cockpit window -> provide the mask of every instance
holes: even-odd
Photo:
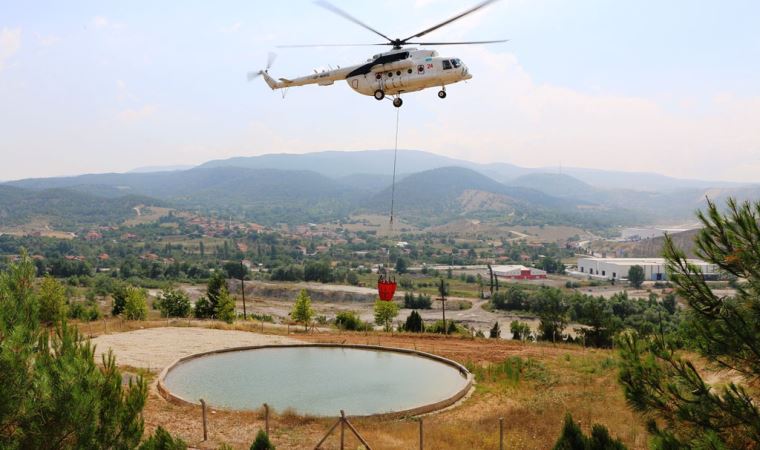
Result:
[[[453,68],[452,67],[451,63],[447,60],[443,60],[442,62],[444,71],[445,70],[449,70]]]
[[[461,61],[458,59],[453,59],[452,61],[451,59],[451,64],[452,64],[454,68],[459,68],[461,65]]]

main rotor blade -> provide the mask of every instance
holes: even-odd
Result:
[[[497,40],[475,41],[451,42],[407,42],[406,45],[416,45],[433,46],[456,45],[484,44],[504,43],[510,41],[507,39],[505,40]]]
[[[375,46],[382,46],[393,45],[390,43],[376,43],[372,44],[309,44],[301,45],[297,44],[293,45],[278,45],[277,48],[307,48],[330,47],[352,47]]]
[[[420,37],[440,28],[449,24],[466,16],[479,10],[486,6],[487,6],[499,0],[486,0],[464,12],[445,21],[438,24],[419,33],[402,40],[404,43],[411,39]]]
[[[390,41],[394,41],[389,37],[366,24],[337,7],[333,5],[325,0],[318,0],[314,3],[350,21]]]

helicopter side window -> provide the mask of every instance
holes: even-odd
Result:
[[[454,68],[459,68],[461,65],[461,61],[458,59],[453,59],[452,61],[451,59],[451,64],[452,64]]]
[[[418,74],[424,74],[425,70],[425,69],[424,65],[421,64],[417,66],[417,70]]]
[[[443,70],[448,70],[452,69],[452,67],[451,63],[447,60],[442,60]]]
[[[399,69],[396,73],[397,76],[400,76],[401,75],[401,71]]]
[[[379,80],[382,78],[382,74],[378,73],[376,75],[376,79]]]
[[[412,74],[413,72],[413,71],[411,68],[407,70],[408,75],[409,74]]]
[[[387,74],[390,79],[393,75],[393,72],[388,72],[388,74]]]

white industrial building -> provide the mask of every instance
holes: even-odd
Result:
[[[577,270],[581,275],[587,275],[598,278],[603,278],[611,280],[627,279],[629,270],[633,266],[641,266],[644,270],[645,276],[645,280],[656,281],[667,280],[666,266],[664,258],[611,258],[583,257],[578,259]],[[688,262],[698,267],[706,277],[710,278],[717,277],[718,273],[717,266],[697,259],[689,259]]]
[[[547,275],[547,272],[536,268],[527,267],[520,265],[500,265],[496,266],[492,266],[492,268],[494,275],[500,278],[511,279],[531,280],[532,279],[545,279]]]

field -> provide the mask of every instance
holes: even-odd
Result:
[[[559,433],[564,415],[569,411],[587,430],[592,423],[601,423],[633,449],[646,449],[646,434],[642,422],[628,409],[616,380],[615,353],[610,351],[585,349],[575,346],[523,343],[509,341],[407,334],[318,332],[292,334],[285,327],[265,324],[263,333],[260,323],[238,323],[232,326],[209,322],[185,321],[171,322],[172,328],[164,321],[101,324],[89,333],[102,335],[108,326],[113,333],[96,339],[100,347],[112,347],[126,372],[146,374],[153,383],[144,414],[148,432],[160,425],[182,437],[191,445],[204,449],[216,448],[224,442],[241,449],[248,448],[256,431],[264,426],[262,413],[213,410],[209,416],[209,441],[203,442],[199,407],[175,405],[164,400],[155,389],[155,375],[169,360],[197,351],[267,342],[299,341],[368,344],[417,349],[453,359],[467,366],[475,374],[476,386],[472,395],[447,410],[424,417],[425,447],[446,450],[498,448],[498,419],[504,417],[506,449],[546,449],[552,445]],[[287,411],[278,411],[271,418],[271,436],[278,449],[299,449],[313,447],[336,419],[301,417]],[[417,448],[418,422],[411,418],[406,420],[384,421],[373,419],[351,420],[375,449]],[[324,448],[338,448],[337,436],[330,440]],[[347,439],[347,448],[357,448],[358,444],[352,437]],[[146,353],[156,352],[155,357],[146,359]],[[138,332],[126,332],[132,328],[140,328]]]

